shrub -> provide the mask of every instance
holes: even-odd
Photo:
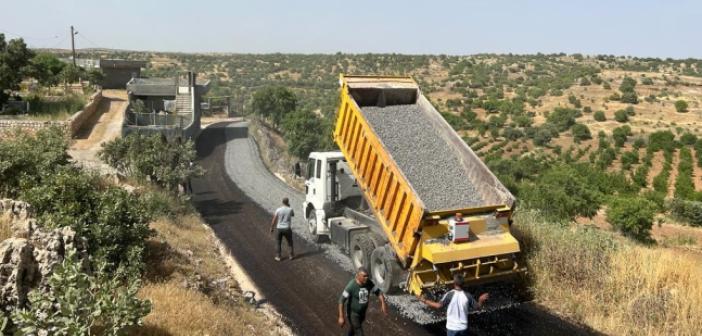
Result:
[[[640,80],[640,81],[642,85],[652,85],[654,84],[652,79],[647,77],[645,77]]]
[[[694,226],[702,226],[702,202],[696,201],[690,201],[674,198],[669,204],[669,208],[672,215],[678,219],[689,223]]]
[[[617,147],[622,147],[627,140],[628,136],[632,135],[631,130],[631,128],[627,125],[623,125],[625,126],[615,128],[613,131],[612,136],[614,140],[616,148]]]
[[[675,197],[683,199],[692,200],[695,192],[694,187],[694,183],[692,179],[693,171],[693,165],[691,151],[686,147],[680,148],[679,154],[680,162],[679,160],[678,173],[675,183]]]
[[[585,125],[583,124],[577,123],[572,126],[571,131],[575,142],[578,143],[584,140],[587,140],[592,138],[589,128]]]
[[[685,132],[680,138],[680,142],[684,145],[692,146],[693,145],[697,142],[698,139],[696,135],[689,133]]]
[[[638,137],[634,139],[632,146],[636,149],[642,148],[646,146],[646,140],[640,137]]]
[[[606,121],[606,117],[603,111],[599,110],[595,112],[593,116],[596,121],[601,122]]]
[[[200,175],[204,172],[198,165],[192,164],[196,157],[193,141],[188,140],[183,142],[179,141],[168,141],[163,135],[157,134],[148,135],[133,133],[123,138],[119,138],[104,144],[98,154],[100,159],[127,176],[142,180],[149,180],[161,187],[171,190],[175,190],[189,179]]]
[[[629,119],[627,114],[625,110],[619,110],[615,112],[615,120],[621,123],[624,123],[628,121]]]
[[[632,177],[633,182],[642,188],[647,186],[647,178],[650,168],[648,165],[642,164],[636,169]]]
[[[92,334],[121,335],[127,327],[141,324],[141,320],[151,311],[151,303],[138,299],[137,294],[141,283],[137,275],[116,276],[102,268],[92,275],[85,274],[81,267],[82,263],[78,262],[73,253],[69,253],[62,263],[54,269],[48,281],[49,286],[45,292],[40,289],[30,291],[28,308],[13,311],[12,319],[19,333],[34,335],[88,335]]]
[[[20,190],[20,184],[31,186],[40,184],[43,176],[49,176],[69,163],[67,151],[68,145],[62,129],[55,127],[40,130],[34,135],[17,129],[8,140],[0,141],[0,190],[0,195],[11,198],[17,198]]]
[[[683,113],[684,112],[688,112],[688,104],[686,101],[682,100],[677,100],[675,103],[675,107],[677,112]]]
[[[625,110],[626,114],[630,116],[635,116],[635,110],[633,106],[628,106]]]
[[[523,198],[528,205],[532,207],[540,210],[547,216],[552,218],[561,220],[572,219],[576,216],[585,216],[590,217],[594,216],[601,204],[601,197],[574,168],[566,165],[558,165],[551,168],[545,172],[536,180],[534,184],[527,187],[520,188],[524,194]]]
[[[648,147],[650,151],[655,152],[661,150],[669,151],[673,151],[676,147],[675,140],[675,135],[670,131],[667,130],[663,131],[657,131],[649,135],[648,143]]]
[[[606,216],[609,223],[626,235],[640,241],[650,241],[650,231],[652,227],[655,205],[646,199],[641,197],[620,197],[612,199]]]
[[[639,162],[639,158],[638,151],[630,151],[628,152],[624,152],[621,156],[620,161],[621,159],[622,169],[625,170],[629,170],[632,164],[635,164]]]
[[[579,110],[567,108],[555,108],[546,118],[547,122],[552,124],[556,126],[559,132],[567,131],[571,126],[575,124],[575,118],[582,116]]]
[[[624,92],[621,94],[621,98],[619,99],[622,103],[637,104],[638,104],[638,97],[636,93],[637,92],[631,91],[633,92]]]

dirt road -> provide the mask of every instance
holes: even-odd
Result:
[[[102,163],[97,157],[97,153],[100,148],[102,143],[108,142],[121,135],[122,125],[124,115],[127,105],[127,94],[125,90],[103,90],[103,98],[100,103],[95,114],[78,132],[68,151],[69,155],[77,162],[84,166],[94,168],[111,171],[110,167]]]
[[[270,212],[284,195],[289,197],[292,204],[301,204],[302,195],[289,188],[264,168],[252,140],[248,137],[246,123],[220,123],[203,130],[197,144],[199,163],[208,171],[205,176],[193,181],[195,205],[220,239],[224,242],[264,295],[266,300],[285,316],[286,321],[299,335],[336,335],[342,332],[336,324],[337,299],[342,289],[351,277],[347,258],[339,258],[334,246],[325,245],[321,248],[305,241],[306,233],[299,217],[294,221],[296,252],[300,257],[292,261],[274,262],[274,238],[268,231],[271,217]],[[470,330],[476,335],[589,335],[593,332],[565,321],[534,304],[524,304],[494,312],[470,315]],[[365,328],[368,335],[444,335],[443,322],[421,326],[403,317],[394,306],[389,318],[382,318],[376,303],[372,302]]]

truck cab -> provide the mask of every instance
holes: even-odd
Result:
[[[310,233],[315,236],[330,235],[327,219],[343,215],[344,207],[358,207],[362,201],[362,193],[343,155],[339,150],[329,152],[313,152],[309,155],[305,177],[305,200],[303,204],[303,213]]]

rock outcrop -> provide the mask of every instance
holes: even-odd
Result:
[[[27,301],[27,295],[30,290],[45,285],[54,268],[63,261],[67,251],[75,251],[79,260],[87,261],[87,242],[82,237],[77,237],[75,231],[68,227],[52,229],[39,228],[32,216],[31,206],[25,202],[4,199],[0,201],[0,214],[9,221],[13,236],[0,242],[0,307],[5,308],[9,306],[24,306]]]

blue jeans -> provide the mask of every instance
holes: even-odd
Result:
[[[453,330],[448,330],[447,328],[447,336],[468,336],[468,331],[467,329],[463,330],[457,330],[459,331]]]

